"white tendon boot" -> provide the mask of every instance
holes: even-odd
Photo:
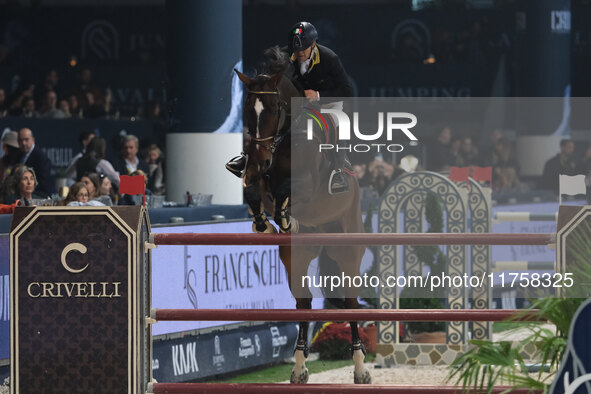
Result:
[[[290,383],[295,384],[307,384],[309,376],[308,370],[305,365],[306,358],[303,350],[297,350],[294,352],[295,364],[291,374]]]
[[[370,373],[368,369],[364,364],[365,354],[362,349],[355,349],[353,352],[353,359],[355,364],[354,371],[354,384],[371,384],[372,380]]]

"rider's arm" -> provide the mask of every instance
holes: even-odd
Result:
[[[319,97],[351,97],[353,93],[353,89],[343,66],[338,56],[334,55],[334,57],[330,56],[328,65],[329,69],[328,71],[330,75],[334,81],[334,88],[327,90],[319,90]]]

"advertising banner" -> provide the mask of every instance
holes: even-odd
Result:
[[[216,332],[197,336],[187,336],[177,339],[162,341],[155,341],[153,345],[153,375],[156,380],[162,382],[181,382],[235,371],[264,364],[280,361],[292,355],[294,346],[297,336],[297,323],[267,323],[256,327],[242,327],[236,330]]]
[[[152,308],[195,309],[295,309],[295,300],[290,292],[286,272],[280,259],[277,246],[194,246],[190,245],[158,247],[152,251]],[[152,228],[154,233],[248,233],[252,231],[252,222],[236,222],[200,225]],[[153,335],[159,335],[221,325],[229,322],[196,322],[159,322],[153,326]],[[315,308],[322,307],[322,299],[314,303]]]
[[[68,393],[91,392],[136,393],[150,377],[142,376],[139,351],[147,344],[140,342],[147,334],[141,332],[146,329],[138,325],[141,312],[138,306],[140,284],[135,281],[143,275],[138,259],[140,252],[134,246],[136,239],[133,227],[137,228],[140,217],[140,207],[110,208],[85,208],[24,207],[15,209],[12,231],[10,235],[11,267],[15,280],[11,289],[11,354],[11,393],[25,393],[42,392],[51,386],[53,392]]]

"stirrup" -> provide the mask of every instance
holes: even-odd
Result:
[[[338,170],[333,170],[329,178],[328,185],[328,194],[333,195],[348,192],[350,189],[343,170],[339,168]],[[338,178],[340,178],[340,183],[338,179]]]

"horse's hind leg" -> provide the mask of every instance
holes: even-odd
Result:
[[[309,376],[308,370],[305,364],[309,351],[307,340],[308,336],[308,329],[309,323],[306,321],[301,321],[299,327],[298,338],[294,352],[295,364],[292,370],[292,373],[290,379],[290,383],[295,384],[303,384],[307,383]],[[296,304],[296,309],[311,309],[311,299],[297,299]]]
[[[347,276],[352,278],[360,274],[360,264],[365,248],[361,247],[329,247],[326,249],[328,257],[336,262],[340,268],[340,272]],[[352,340],[352,356],[355,364],[354,373],[354,383],[359,384],[367,384],[371,383],[371,375],[364,362],[366,351],[359,336],[358,325],[356,321],[350,321]],[[344,286],[345,298],[345,308],[350,309],[358,309],[359,305],[357,298],[359,291],[354,285]]]
[[[290,290],[296,299],[296,307],[298,310],[311,309],[312,305],[312,295],[309,288],[305,286],[302,278],[306,275],[309,263],[319,253],[316,247],[298,247],[294,250],[292,246],[280,246],[279,251],[281,259],[285,267],[287,273]],[[300,321],[298,338],[294,352],[295,364],[290,378],[290,382],[296,384],[303,384],[307,383],[309,376],[308,370],[305,364],[306,359],[309,353],[307,338],[309,322],[305,321]]]
[[[352,345],[351,350],[353,359],[355,364],[354,371],[354,384],[371,384],[372,380],[371,375],[368,369],[364,364],[365,354],[366,356],[366,350],[360,338],[358,328],[358,323],[355,321],[350,321],[351,332],[352,336]],[[348,309],[357,309],[359,305],[356,298],[345,298],[345,307]]]

